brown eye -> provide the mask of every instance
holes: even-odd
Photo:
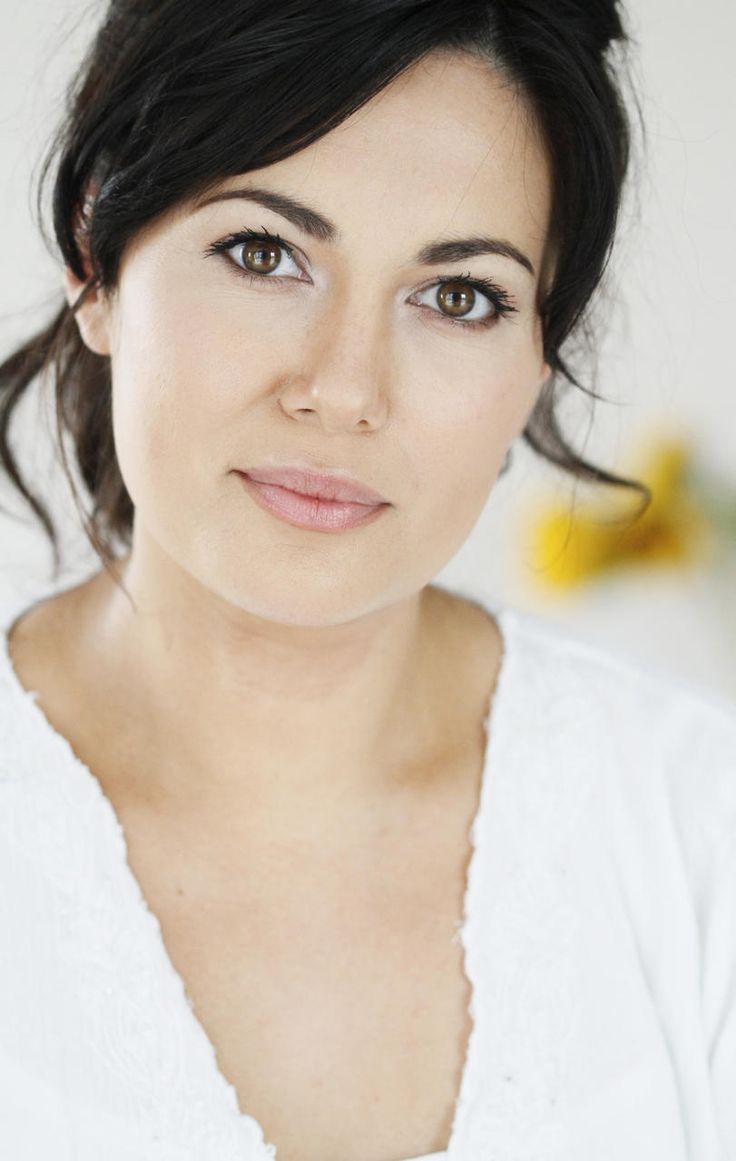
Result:
[[[454,277],[446,276],[422,291],[422,295],[431,295],[431,301],[426,303],[441,319],[449,324],[467,328],[494,325],[503,315],[517,310],[505,290],[486,279],[473,279],[471,275]]]
[[[281,259],[281,248],[277,245],[268,242],[258,241],[243,244],[242,251],[242,260],[246,268],[256,273],[268,273],[277,268]]]
[[[294,259],[292,249],[277,237],[264,234],[246,238],[233,236],[216,243],[209,252],[227,254],[244,274],[257,280],[268,281],[279,281],[283,276],[290,277],[299,276],[300,268]],[[291,271],[287,264],[291,262]]]
[[[459,282],[445,282],[437,289],[437,300],[446,310],[451,317],[462,318],[474,307],[476,295],[475,291],[465,283]]]

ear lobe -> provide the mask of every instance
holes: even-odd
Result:
[[[89,288],[82,304],[74,314],[80,334],[87,348],[101,356],[109,356],[111,352],[109,332],[109,308],[107,296],[95,283]],[[82,207],[75,213],[74,230],[86,280],[82,282],[69,267],[65,267],[63,277],[67,301],[72,308],[87,285],[93,278],[88,239],[91,217],[98,188],[96,182],[91,182],[86,190]]]
[[[92,352],[104,356],[110,356],[109,313],[108,303],[101,289],[96,286],[89,290],[82,304],[74,315],[81,337],[85,344]],[[70,307],[74,305],[87,284],[81,281],[69,267],[65,267],[63,277],[65,293]]]

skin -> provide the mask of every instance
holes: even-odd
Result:
[[[12,658],[25,688],[39,691],[42,711],[99,779],[124,827],[128,861],[241,1107],[261,1124],[285,1161],[363,1161],[366,1156],[411,1158],[446,1147],[470,1031],[469,996],[457,931],[482,764],[479,726],[496,681],[502,643],[492,617],[429,582],[462,545],[481,513],[512,441],[521,433],[547,376],[537,304],[548,270],[550,180],[544,147],[521,100],[484,62],[437,52],[412,68],[342,125],[295,157],[220,184],[222,189],[261,184],[306,202],[337,223],[341,242],[317,242],[272,211],[242,200],[175,209],[138,235],[126,249],[116,290],[90,296],[76,316],[86,345],[112,360],[114,437],[122,474],[135,507],[133,543],[118,569],[132,603],[105,571],[27,612],[12,632]],[[231,469],[252,467],[271,458],[348,469],[392,503],[371,525],[338,534],[301,530],[266,513],[248,496]],[[451,324],[435,290],[439,275],[490,277],[514,299],[518,312],[481,330]],[[208,246],[245,227],[277,233],[295,249],[296,267],[284,252],[278,268],[285,281],[248,283],[228,256],[204,256]],[[485,255],[428,268],[412,264],[412,255],[430,241],[480,234],[511,242],[533,262],[534,276],[508,257]],[[471,293],[472,317],[492,314],[491,305]],[[66,270],[66,295],[75,302],[83,286]]]
[[[75,623],[77,652],[104,714],[124,703],[127,732],[151,759],[131,794],[175,801],[233,825],[249,807],[304,817],[364,809],[437,759],[452,693],[438,649],[451,649],[457,618],[430,580],[461,547],[480,515],[513,440],[520,434],[548,375],[537,308],[540,279],[546,277],[550,178],[545,150],[521,97],[484,63],[467,55],[435,53],[415,65],[343,124],[293,157],[220,184],[221,190],[263,184],[314,206],[340,227],[340,243],[318,242],[272,211],[242,200],[173,210],[134,238],[124,254],[117,289],[91,295],[76,317],[88,348],[112,358],[114,435],[121,472],[136,509],[133,544],[120,569],[137,611],[103,571],[84,586],[84,619]],[[285,463],[305,456],[315,468],[346,467],[393,505],[373,524],[335,535],[298,529],[261,510],[245,492],[233,469],[253,467],[272,457]],[[519,312],[476,331],[452,325],[431,288],[441,274],[468,274],[495,280],[513,298]],[[231,257],[204,254],[207,246],[245,227],[276,232],[295,249],[295,262],[282,252],[279,284],[248,284]],[[426,241],[478,233],[508,240],[532,260],[534,276],[509,257],[485,255],[425,268],[409,261]],[[83,287],[68,269],[64,283],[71,303]],[[480,296],[473,317],[493,310]]]

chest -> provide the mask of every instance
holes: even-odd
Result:
[[[191,843],[142,814],[119,808],[127,837],[130,865],[152,910],[156,913],[170,960],[182,979],[196,1016],[214,1047],[220,1072],[234,1086],[241,1111],[255,1118],[278,1151],[278,1161],[402,1161],[446,1148],[472,1024],[468,1010],[470,992],[456,929],[462,913],[466,852],[461,811],[439,851],[409,840],[399,852],[393,844],[368,856],[349,844],[327,851],[260,841],[249,851],[212,859],[201,839]]]

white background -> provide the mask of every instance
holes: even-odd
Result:
[[[736,487],[736,379],[732,346],[736,325],[734,262],[736,255],[736,84],[732,50],[736,40],[736,4],[731,0],[709,0],[695,7],[685,0],[629,0],[629,24],[636,41],[636,80],[647,124],[646,152],[635,159],[637,200],[627,200],[614,267],[617,302],[611,305],[611,328],[603,343],[597,390],[610,401],[597,403],[591,424],[587,404],[570,408],[568,431],[586,458],[625,475],[638,435],[675,421],[693,437],[708,464]],[[470,538],[436,580],[446,586],[495,603],[510,603],[539,612],[687,681],[736,697],[736,613],[729,580],[677,569],[640,569],[560,598],[535,588],[518,530],[522,504],[540,492],[573,500],[573,484],[517,443],[512,468],[496,487]],[[101,4],[45,0],[15,6],[4,0],[0,20],[0,353],[42,325],[60,298],[60,267],[45,249],[34,220],[31,182],[55,125],[65,86],[100,16]],[[22,460],[61,522],[69,569],[58,582],[64,587],[97,569],[98,563],[78,529],[68,489],[57,466],[39,400],[30,397],[23,405],[16,437]],[[0,486],[0,503],[16,515],[0,514],[0,600],[47,587],[51,557],[41,530],[6,484]]]

